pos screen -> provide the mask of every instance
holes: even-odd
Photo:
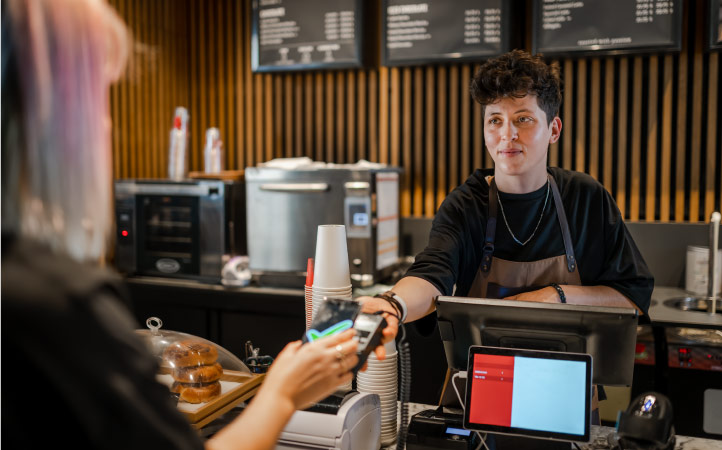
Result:
[[[569,353],[476,346],[470,346],[469,353],[464,419],[464,429],[568,441],[589,441],[592,386],[591,380],[592,366],[591,356],[587,354]]]

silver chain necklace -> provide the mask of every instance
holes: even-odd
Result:
[[[510,227],[504,212],[503,206],[501,202],[498,189],[496,190],[496,194],[498,202],[506,227],[510,234],[513,240],[519,245],[524,246],[534,237],[539,227],[542,220],[549,196],[550,186],[549,180],[547,180],[547,189],[544,204],[538,221],[535,228],[532,233],[526,241],[522,242],[515,236]]]

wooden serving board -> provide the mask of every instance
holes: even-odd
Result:
[[[255,395],[265,375],[240,372],[225,369],[221,378],[221,395],[206,403],[193,404],[182,401],[178,401],[178,408],[188,419],[195,428],[201,428],[228,411],[238,404]],[[160,373],[157,377],[160,382],[170,387],[174,381],[167,368],[162,368]]]
[[[227,181],[242,181],[244,178],[244,170],[228,170],[217,173],[207,173],[199,171],[195,171],[189,172],[188,177],[195,179],[213,179]]]

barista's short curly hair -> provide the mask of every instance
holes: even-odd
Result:
[[[546,114],[548,124],[558,114],[562,99],[562,85],[558,64],[548,64],[539,56],[533,56],[523,50],[514,50],[503,55],[486,61],[480,68],[472,79],[470,90],[472,96],[483,108],[504,98],[512,97],[521,98],[529,94],[536,95],[539,106]]]

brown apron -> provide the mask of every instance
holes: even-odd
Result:
[[[493,257],[497,222],[497,188],[494,178],[490,182],[489,201],[485,240],[482,255],[482,261],[467,296],[482,298],[502,298],[542,288],[552,283],[563,285],[582,285],[568,224],[558,188],[552,176],[548,174],[550,186],[565,249],[565,254],[535,261],[522,262],[510,261]],[[452,373],[448,373],[442,396],[441,404],[450,404],[449,399],[456,396],[450,383]],[[592,410],[597,409],[597,391],[595,386]]]

